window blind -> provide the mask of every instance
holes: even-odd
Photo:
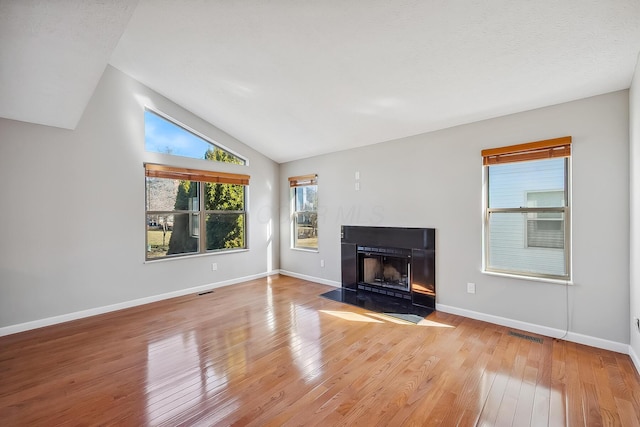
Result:
[[[297,187],[311,185],[317,185],[317,174],[311,174],[307,175],[288,177],[290,187]]]
[[[567,157],[571,157],[571,150],[572,136],[566,136],[558,138],[527,143],[503,147],[482,150],[483,165],[492,165],[533,160],[537,160],[553,158]]]
[[[230,184],[249,185],[250,176],[248,175],[209,171],[189,169],[155,164],[145,164],[145,176],[149,177],[196,181],[204,182]]]

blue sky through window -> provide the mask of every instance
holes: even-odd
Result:
[[[150,111],[146,110],[144,114],[145,122],[145,151],[154,152],[199,159],[205,159],[205,153],[216,146],[196,135]]]

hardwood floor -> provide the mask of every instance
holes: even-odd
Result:
[[[542,343],[512,335],[508,328],[436,311],[417,326],[318,296],[333,288],[281,275],[218,289],[211,294],[187,296],[0,338],[0,426],[66,425],[253,425],[258,426],[307,425],[422,426],[426,425],[495,426],[557,426],[640,425],[640,378],[626,355],[542,337]]]

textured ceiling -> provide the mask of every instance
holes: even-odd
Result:
[[[101,73],[87,72],[87,61],[96,70],[117,37],[122,34],[109,63],[276,161],[282,162],[407,136],[474,121],[628,88],[640,48],[640,1],[636,0],[438,0],[245,1],[141,0],[127,24],[132,6],[130,2],[95,2],[103,14],[90,13],[79,22],[65,15],[90,8],[85,1],[28,2],[0,0],[1,89],[0,112],[1,116],[73,128]],[[36,68],[40,61],[49,60],[43,83],[28,73],[16,90],[6,76],[22,77],[22,70],[6,62],[14,57]],[[28,28],[13,22],[21,17],[5,18],[6,3],[31,17]],[[74,49],[77,42],[83,47],[95,44],[98,59],[85,59]],[[49,29],[63,22],[56,39],[64,51],[45,44]],[[49,105],[63,102],[62,111],[32,110],[34,102]],[[31,49],[6,52],[14,43]],[[5,41],[5,34],[14,35],[17,40]],[[10,18],[13,30],[4,28]],[[5,90],[13,90],[6,101]],[[17,8],[24,3],[36,6]]]
[[[135,9],[138,0],[0,0],[0,117],[71,129],[76,126],[107,64],[111,54]]]

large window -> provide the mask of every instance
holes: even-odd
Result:
[[[145,126],[145,151],[205,160],[246,165],[246,160],[195,131],[160,114],[146,109],[144,114]]]
[[[570,279],[569,175],[571,144],[571,136],[557,139],[486,150],[482,152],[485,171],[486,191],[484,233],[485,271],[564,280]]]
[[[154,164],[145,164],[146,184],[146,260],[234,249],[246,248],[246,187],[249,183],[249,176],[245,175],[188,169]],[[246,165],[246,160],[198,133],[159,113],[146,110],[144,115],[145,125],[145,151],[219,162]]]
[[[145,164],[146,182],[146,200],[147,244],[146,259],[153,259],[216,251],[246,248],[246,198],[245,189],[249,182],[249,176],[245,175],[193,170],[152,164]]]
[[[290,177],[289,180],[291,190],[292,202],[292,248],[318,250],[318,211],[317,184],[317,175],[306,175],[304,176]]]

